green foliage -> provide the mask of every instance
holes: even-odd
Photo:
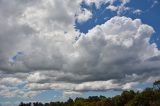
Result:
[[[44,103],[46,104],[36,102],[31,105],[31,103],[20,103],[19,106],[160,106],[160,91],[159,87],[157,90],[157,88],[160,84],[160,81],[156,81],[152,84],[154,85],[153,88],[146,88],[144,91],[140,92],[134,92],[133,90],[127,91],[123,91],[121,95],[118,95],[114,97],[110,98],[108,98],[104,96],[91,96],[85,99],[83,98],[77,98],[74,100],[70,98],[65,102],[56,102]],[[156,89],[155,88],[156,85]]]
[[[160,90],[160,80],[158,80],[153,83],[153,88]]]

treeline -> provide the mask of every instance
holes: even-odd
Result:
[[[86,98],[77,98],[74,100],[70,98],[68,101],[64,102],[58,102],[42,103],[38,102],[34,103],[20,103],[20,105],[18,106],[160,106],[160,81],[155,81],[153,85],[153,88],[146,88],[144,91],[140,92],[136,92],[132,90],[128,91],[124,91],[119,95],[112,97],[113,98],[102,96],[91,96],[85,99]]]

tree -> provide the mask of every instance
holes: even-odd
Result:
[[[24,103],[22,102],[18,105],[21,106],[31,106],[31,103]]]
[[[125,104],[134,98],[135,94],[136,93],[132,90],[128,91],[123,91],[121,95],[121,96],[123,103],[124,104]]]
[[[153,83],[153,88],[160,90],[160,80],[158,80]]]
[[[67,102],[67,106],[73,106],[74,104],[74,103],[73,99],[69,98]]]

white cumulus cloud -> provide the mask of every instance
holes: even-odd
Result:
[[[85,22],[86,21],[90,19],[91,17],[92,19],[92,14],[89,10],[85,9],[80,11],[82,12],[79,14],[78,13],[77,19],[79,23]]]

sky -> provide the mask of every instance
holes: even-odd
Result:
[[[152,83],[160,78],[160,27],[160,15],[158,15],[160,10],[160,0],[64,0],[0,0],[0,106],[15,106],[20,102],[30,102],[39,101],[43,102],[58,101],[64,101],[70,98],[83,97],[105,95],[103,96],[111,97],[119,94],[124,90],[131,90],[140,91],[147,87],[152,87]]]

